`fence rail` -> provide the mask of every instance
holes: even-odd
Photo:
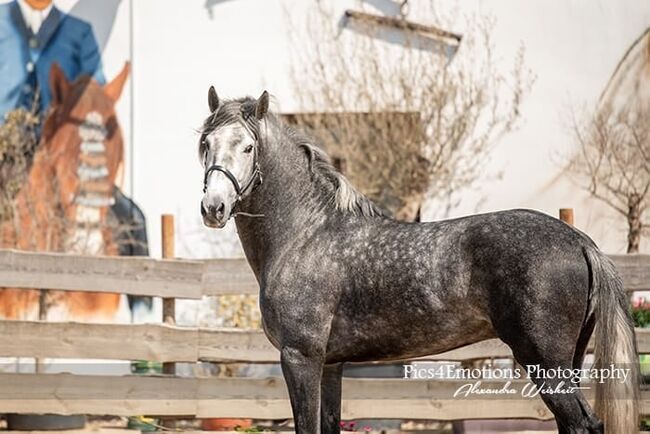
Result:
[[[224,259],[200,261],[141,258],[87,256],[57,253],[30,252],[0,249],[0,285],[7,287],[99,292],[109,292],[134,295],[155,296],[167,298],[199,299],[203,296],[235,294],[257,294],[258,284],[245,259]],[[638,254],[634,255],[610,255],[622,276],[627,291],[650,290],[650,255]]]
[[[162,376],[93,376],[91,381],[88,376],[65,374],[0,374],[0,410],[14,413],[105,414],[124,416],[138,414],[174,416],[215,417],[242,417],[264,419],[276,419],[291,418],[291,413],[285,384],[281,378],[254,379],[238,378],[170,378]],[[471,418],[527,418],[545,420],[554,417],[539,398],[504,397],[452,399],[454,392],[467,382],[452,380],[343,379],[343,419],[382,417],[388,418],[454,420],[466,419],[471,413]],[[643,413],[650,413],[650,393],[643,391],[641,405]],[[485,381],[482,387],[498,389],[504,384]],[[526,381],[513,381],[512,387],[520,390]],[[593,390],[586,390],[587,399],[593,400]]]
[[[153,360],[161,362],[196,362],[200,361],[232,363],[238,362],[261,363],[279,363],[279,353],[269,342],[261,330],[251,330],[181,327],[162,324],[132,325],[75,323],[61,322],[0,321],[0,357],[77,358],[120,360]],[[443,353],[419,358],[414,360],[443,361],[466,361],[478,359],[513,357],[509,347],[498,339],[490,339]],[[639,353],[650,354],[650,329],[637,328],[636,334]],[[592,341],[588,351],[594,350]]]

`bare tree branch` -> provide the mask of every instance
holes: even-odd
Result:
[[[385,30],[370,23],[357,25],[356,31],[338,28],[339,19],[321,1],[301,31],[300,23],[292,22],[291,33],[295,42],[292,75],[298,100],[305,115],[295,114],[293,122],[319,136],[328,152],[347,161],[347,174],[362,191],[401,218],[413,220],[426,194],[442,203],[451,203],[453,194],[476,183],[492,148],[499,138],[513,129],[519,116],[521,102],[530,89],[534,77],[525,66],[523,48],[516,53],[511,72],[501,73],[493,57],[492,40],[493,19],[468,17],[465,28],[469,29],[459,46],[441,40],[425,39],[417,33],[399,32],[402,44],[386,43]],[[418,13],[417,17],[434,17],[436,21],[425,24],[447,29],[455,28],[458,20],[452,17],[441,17],[433,0]]]
[[[583,114],[581,122],[574,119],[572,128],[579,151],[569,167],[583,182],[583,187],[593,196],[624,216],[628,225],[628,252],[638,252],[641,238],[647,231],[648,224],[644,220],[649,203],[650,187],[650,164],[648,160],[650,153],[650,111],[642,105],[614,110],[610,107],[605,107],[595,114]]]

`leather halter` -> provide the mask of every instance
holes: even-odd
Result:
[[[225,167],[220,165],[212,165],[207,168],[204,175],[204,183],[203,192],[206,193],[208,186],[208,178],[211,173],[215,171],[223,173],[231,182],[237,194],[235,201],[235,204],[240,201],[243,196],[251,189],[262,183],[262,172],[261,172],[258,160],[258,150],[259,140],[258,135],[254,133],[246,123],[244,119],[239,119],[240,122],[254,140],[253,149],[253,170],[243,188],[233,173]]]

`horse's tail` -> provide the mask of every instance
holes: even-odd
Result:
[[[633,321],[629,312],[629,301],[625,293],[621,278],[610,259],[593,247],[586,247],[585,253],[591,272],[591,290],[596,315],[595,348],[595,367],[610,369],[613,363],[618,368],[626,369],[629,373],[626,382],[619,379],[608,379],[596,382],[596,402],[595,411],[604,423],[606,433],[627,434],[638,433],[639,421],[639,363]]]

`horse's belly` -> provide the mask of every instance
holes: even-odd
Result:
[[[417,315],[410,316],[406,314],[401,315],[393,313],[393,317],[365,318],[359,322],[354,318],[336,318],[333,323],[327,350],[327,361],[331,363],[343,361],[357,362],[381,360],[397,360],[442,353],[469,344],[494,337],[495,334],[489,321],[479,317],[462,313],[452,314],[445,312],[427,319]]]

